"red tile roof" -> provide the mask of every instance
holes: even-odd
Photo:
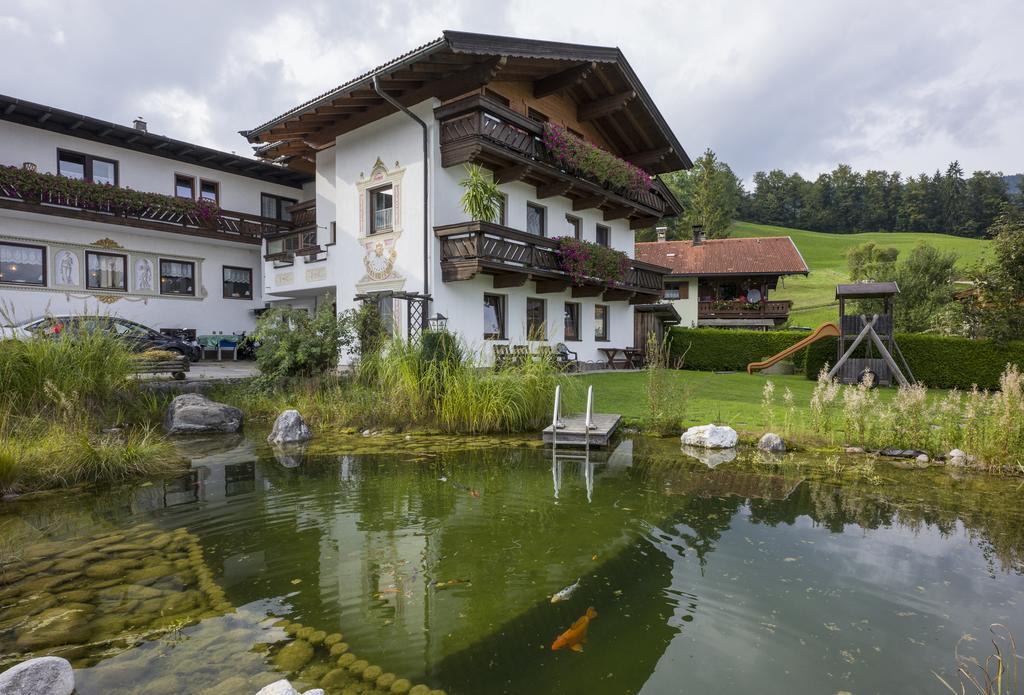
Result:
[[[671,268],[672,276],[751,275],[778,275],[807,274],[809,270],[802,256],[789,236],[715,239],[703,241],[696,246],[690,241],[640,242],[635,244],[635,259]]]

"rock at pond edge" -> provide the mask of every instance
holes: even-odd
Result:
[[[169,406],[165,415],[163,425],[165,432],[170,435],[213,433],[234,433],[241,429],[244,415],[240,409],[225,404],[212,401],[202,395],[190,393],[175,397]]]
[[[783,453],[787,450],[784,440],[777,434],[770,432],[763,435],[758,442],[757,446],[760,450],[773,453]]]
[[[703,448],[734,448],[738,442],[738,435],[732,427],[709,424],[701,426],[692,427],[686,430],[681,437],[681,444]]]
[[[294,409],[289,409],[282,412],[275,420],[271,433],[267,438],[268,443],[280,445],[306,442],[312,438],[312,432],[299,412]]]
[[[71,695],[74,689],[74,676],[72,666],[66,659],[49,656],[27,660],[0,674],[0,693],[8,693],[20,695]]]

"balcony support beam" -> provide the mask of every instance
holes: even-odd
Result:
[[[535,279],[536,293],[540,294],[551,293],[559,293],[564,291],[569,288],[570,284],[569,280],[555,279]]]
[[[525,273],[509,273],[505,274],[497,274],[493,276],[492,288],[496,289],[502,289],[520,287],[524,286],[529,276]]]
[[[631,299],[635,295],[634,291],[614,288],[605,290],[602,297],[603,301],[623,301]]]
[[[631,208],[623,207],[616,207],[604,211],[603,217],[604,221],[610,221],[629,218],[633,211]]]
[[[574,298],[583,298],[600,296],[604,292],[604,287],[597,285],[579,285],[577,286],[573,286],[571,296]]]
[[[663,159],[673,153],[673,147],[664,147],[649,150],[636,152],[625,156],[626,160],[637,166],[650,166],[658,163]]]
[[[556,181],[555,182],[537,186],[536,189],[536,195],[537,199],[543,199],[556,196],[564,196],[572,190],[573,186],[573,182]]]
[[[517,164],[494,172],[494,183],[501,184],[522,180],[532,170],[532,166],[527,164]]]
[[[572,211],[579,211],[594,208],[599,208],[605,204],[607,200],[606,196],[599,195],[580,198],[573,201]]]
[[[630,229],[633,230],[644,229],[652,227],[658,223],[661,218],[655,217],[640,217],[631,219],[629,225]]]

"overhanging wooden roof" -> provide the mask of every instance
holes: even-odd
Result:
[[[0,94],[0,119],[32,127],[178,161],[287,186],[299,188],[313,177],[308,173],[186,142],[92,117]]]
[[[450,99],[480,87],[500,76],[500,80],[532,82],[535,97],[563,93],[577,103],[581,119],[591,121],[617,154],[655,175],[689,167],[693,164],[619,48],[571,44],[450,31],[445,31],[442,37],[394,59],[255,128],[240,132],[252,143],[263,143],[257,154],[267,158],[313,160],[315,151],[333,145],[336,137],[396,111],[374,91],[372,81],[377,76],[383,90],[407,107],[430,98]]]

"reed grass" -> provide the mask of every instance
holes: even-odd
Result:
[[[165,473],[177,467],[173,448],[151,424],[159,421],[167,398],[143,391],[132,375],[133,356],[119,339],[103,333],[81,331],[71,335],[51,335],[22,340],[0,340],[0,461],[0,492],[23,491],[88,483],[106,483]]]
[[[999,390],[987,391],[976,389],[966,393],[954,389],[937,398],[930,398],[927,387],[919,384],[899,388],[892,399],[883,401],[870,385],[842,386],[822,371],[810,400],[810,423],[813,430],[836,443],[836,437],[841,433],[844,443],[872,448],[918,449],[934,456],[944,455],[953,449],[960,449],[975,458],[977,464],[985,468],[1019,471],[1024,467],[1024,376],[1016,365],[1009,365],[1001,376]]]
[[[556,384],[568,391],[573,386],[552,363],[538,359],[497,371],[476,367],[478,356],[451,337],[441,342],[392,340],[366,356],[353,375],[294,380],[268,388],[261,384],[222,387],[213,394],[214,398],[245,407],[248,417],[267,421],[286,408],[297,408],[314,426],[342,428],[407,430],[414,429],[473,434],[522,432],[542,425],[550,416],[551,401]]]

